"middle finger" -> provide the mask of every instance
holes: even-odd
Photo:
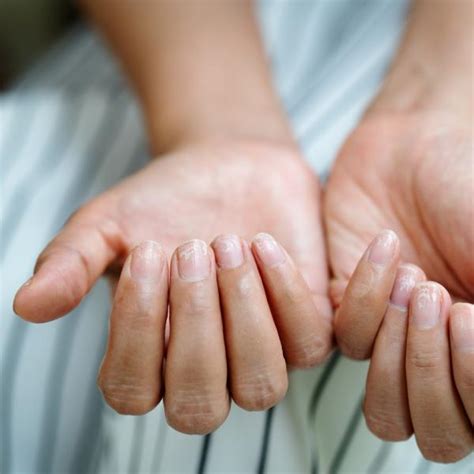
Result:
[[[250,410],[263,410],[276,404],[285,396],[288,383],[286,366],[280,341],[257,268],[248,244],[235,235],[218,237],[212,244],[215,252],[218,268],[217,274],[224,320],[225,339],[230,371],[230,387],[233,399],[241,407]]]
[[[224,341],[215,271],[215,265],[212,252],[203,241],[196,240],[185,243],[177,249],[171,260],[170,297],[170,332],[165,369],[165,413],[169,424],[179,431],[194,434],[203,434],[214,430],[226,419],[229,409],[229,402],[227,390],[227,372]]]
[[[410,412],[417,442],[423,455],[430,460],[440,462],[455,462],[470,453],[472,442],[471,429],[452,380],[450,355],[447,324],[449,308],[451,304],[449,295],[443,287],[432,282],[418,284],[414,291],[410,302],[406,360],[407,383]]]

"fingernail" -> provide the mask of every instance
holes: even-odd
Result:
[[[394,284],[391,294],[390,298],[390,302],[394,305],[402,309],[406,310],[408,306],[411,294],[417,282],[416,275],[416,270],[410,267],[402,267],[402,266],[398,268],[397,273]]]
[[[34,276],[31,276],[30,278],[21,285],[20,289],[30,286],[33,280]]]
[[[412,315],[415,326],[419,329],[430,329],[437,325],[440,318],[441,306],[441,295],[438,286],[434,284],[426,283],[419,286],[415,289],[411,306]]]
[[[180,246],[177,252],[178,272],[180,277],[184,280],[191,281],[199,281],[204,279],[210,275],[210,261],[208,249],[206,243],[200,240],[192,240]]]
[[[132,251],[130,267],[130,272],[133,279],[151,281],[158,281],[161,275],[163,263],[163,258],[159,244],[153,241],[144,241]]]
[[[466,303],[459,303],[453,306],[450,323],[451,334],[455,348],[461,351],[465,351],[470,352],[474,351],[474,306]]]
[[[397,243],[398,239],[396,235],[393,231],[389,230],[384,230],[374,239],[370,245],[368,258],[370,262],[375,264],[384,265],[390,262],[394,255],[397,247]]]
[[[270,234],[264,233],[259,233],[254,237],[253,242],[257,255],[264,265],[271,267],[283,263],[285,260],[285,256],[280,246],[276,241]]]
[[[227,235],[223,236],[220,236],[213,242],[212,246],[215,252],[217,265],[221,268],[226,269],[230,269],[240,267],[244,262],[244,258],[240,239],[234,235]]]

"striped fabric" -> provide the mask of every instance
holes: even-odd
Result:
[[[84,26],[80,26],[38,63],[12,90],[0,97],[1,235],[0,259],[1,277],[0,360],[1,374],[0,433],[1,473],[147,473],[298,472],[307,473],[382,472],[425,473],[472,472],[473,456],[455,465],[442,466],[426,462],[418,453],[414,440],[402,443],[382,443],[367,431],[360,408],[368,364],[350,361],[335,353],[324,366],[309,371],[292,373],[289,394],[283,403],[264,413],[249,413],[233,407],[227,423],[210,436],[186,436],[167,427],[161,407],[142,417],[119,416],[105,406],[95,386],[96,372],[104,350],[109,304],[106,284],[101,281],[73,314],[51,324],[36,326],[24,323],[10,311],[15,289],[30,273],[36,255],[76,207],[142,166],[147,159],[147,146],[139,111],[116,65],[97,37]],[[283,0],[260,2],[258,11],[265,41],[271,59],[276,84],[307,159],[318,173],[325,177],[340,145],[376,91],[399,39],[408,0]]]

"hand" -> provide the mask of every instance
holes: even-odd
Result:
[[[365,118],[346,143],[337,160],[327,188],[325,207],[329,257],[334,275],[330,290],[334,303],[341,306],[335,318],[335,333],[338,344],[344,354],[357,359],[371,357],[375,339],[383,320],[392,288],[399,253],[402,262],[412,262],[424,270],[428,278],[439,282],[457,299],[474,301],[474,267],[472,258],[474,210],[472,203],[472,135],[458,120],[434,113],[372,113]],[[458,457],[460,452],[450,430],[440,422],[423,425],[423,417],[412,421],[422,453],[428,458],[449,460]],[[364,251],[370,239],[384,228],[393,228],[400,237],[401,245],[388,232],[373,255],[367,257],[370,278],[361,284],[347,285],[360,256]],[[381,265],[387,265],[391,272],[385,274],[375,271]],[[437,353],[431,353],[432,365],[440,362]]]
[[[469,300],[474,298],[474,263],[472,251],[474,247],[472,192],[473,175],[472,158],[473,141],[471,131],[456,120],[434,114],[393,114],[371,116],[362,122],[345,144],[337,160],[327,188],[325,207],[325,218],[328,231],[328,252],[335,279],[331,287],[334,298],[340,300],[347,282],[370,239],[384,228],[391,228],[400,236],[402,260],[413,262],[425,270],[429,278],[438,281],[445,286],[455,298]]]
[[[364,412],[368,427],[379,438],[390,441],[407,440],[414,432],[421,451],[428,459],[441,462],[454,462],[470,454],[473,449],[474,400],[472,396],[472,387],[474,375],[474,306],[466,303],[451,304],[449,293],[439,284],[427,281],[422,270],[414,265],[398,263],[398,240],[395,234],[386,231],[375,238],[359,262],[351,278],[337,317],[341,320],[355,318],[352,323],[355,332],[365,330],[365,318],[370,317],[372,308],[376,306],[385,307],[383,319],[376,335],[367,379]],[[358,315],[352,312],[356,305]],[[383,255],[389,257],[383,262]],[[387,252],[391,247],[395,252]],[[387,287],[390,295],[387,300]]]
[[[386,401],[396,405],[366,403],[370,426],[377,432],[391,432],[391,437],[408,436],[410,429],[404,401],[402,330],[389,331],[398,310],[387,304],[390,298],[399,299],[393,287],[399,257],[403,263],[412,262],[425,271],[428,279],[438,281],[457,299],[474,301],[474,246],[472,188],[474,179],[472,161],[473,140],[472,131],[473,104],[472,73],[464,68],[472,56],[472,16],[468,13],[472,6],[469,2],[433,2],[417,0],[411,5],[410,18],[396,54],[379,92],[359,125],[341,150],[328,185],[325,206],[329,258],[334,276],[330,291],[335,304],[341,306],[335,316],[335,332],[338,344],[345,354],[358,359],[373,357],[373,366],[377,366],[384,343],[389,338],[399,355],[391,363],[398,371],[399,390],[389,381],[369,375],[369,385],[386,383],[395,394]],[[472,440],[453,385],[449,380],[446,322],[450,304],[447,292],[431,283],[415,290],[410,304],[406,364],[411,421],[422,453],[429,459],[448,462],[458,459],[472,449]],[[456,363],[455,334],[459,334],[459,306],[453,306],[450,317],[453,340],[452,356],[455,381],[466,411],[472,414],[462,388],[466,381],[472,389],[472,350],[464,350]],[[365,278],[351,277],[358,260],[372,237],[388,227],[400,235],[401,247],[392,233],[382,234],[363,258],[357,272],[365,273]],[[438,315],[438,323],[419,331],[416,327],[418,309],[430,308]],[[470,322],[462,331],[465,341],[472,340],[472,316]],[[459,370],[460,360],[470,363],[463,382]],[[424,278],[419,270],[409,267],[413,273],[409,281]],[[433,389],[421,403],[417,398],[426,389]],[[406,415],[395,419],[393,409]],[[421,374],[418,383],[413,376],[416,370]],[[388,348],[386,358],[394,352]]]
[[[241,406],[252,409],[265,409],[282,397],[286,388],[286,376],[282,348],[287,361],[295,366],[309,366],[321,361],[331,349],[330,305],[327,296],[327,273],[319,215],[319,187],[316,179],[292,147],[262,143],[233,143],[188,145],[155,160],[144,169],[90,202],[72,216],[64,228],[39,256],[34,275],[28,284],[20,289],[15,300],[15,311],[27,320],[38,322],[49,321],[72,310],[106,269],[115,284],[126,257],[137,244],[145,240],[160,241],[163,251],[152,246],[139,247],[125,266],[115,299],[109,345],[99,381],[109,403],[122,413],[144,413],[157,405],[163,389],[160,377],[164,350],[163,334],[167,303],[167,259],[178,245],[191,238],[199,238],[207,242],[220,232],[233,233],[248,239],[262,230],[272,233],[295,261],[285,257],[288,290],[269,295],[268,304],[250,250],[243,244],[244,265],[234,270],[217,269],[224,314],[225,338],[232,395]],[[170,424],[185,432],[203,432],[216,428],[227,414],[226,361],[212,251],[200,242],[180,249],[172,260],[170,285],[171,331],[165,375],[165,403]],[[180,255],[192,265],[197,265],[197,258],[208,259],[207,274],[178,278],[177,263]],[[133,284],[134,261],[139,275],[147,270],[155,274],[140,284]],[[301,319],[285,332],[279,321],[293,318],[301,309]],[[266,275],[261,271],[265,285],[278,277],[276,268]],[[249,324],[239,328],[229,324],[230,319]],[[219,263],[220,240],[213,245]],[[275,322],[270,318],[269,303]],[[305,276],[300,278],[296,268]],[[277,337],[276,324],[281,341]]]

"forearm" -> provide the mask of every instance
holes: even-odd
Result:
[[[243,137],[290,141],[292,136],[272,86],[270,75],[250,2],[246,0],[153,1],[82,0],[86,10],[103,32],[119,57],[143,105],[153,149],[157,153],[170,148],[183,141]]]
[[[472,119],[473,101],[473,0],[415,0],[408,18],[406,30],[399,49],[381,89],[370,110],[375,111],[384,110],[407,111],[434,108],[457,112]]]

